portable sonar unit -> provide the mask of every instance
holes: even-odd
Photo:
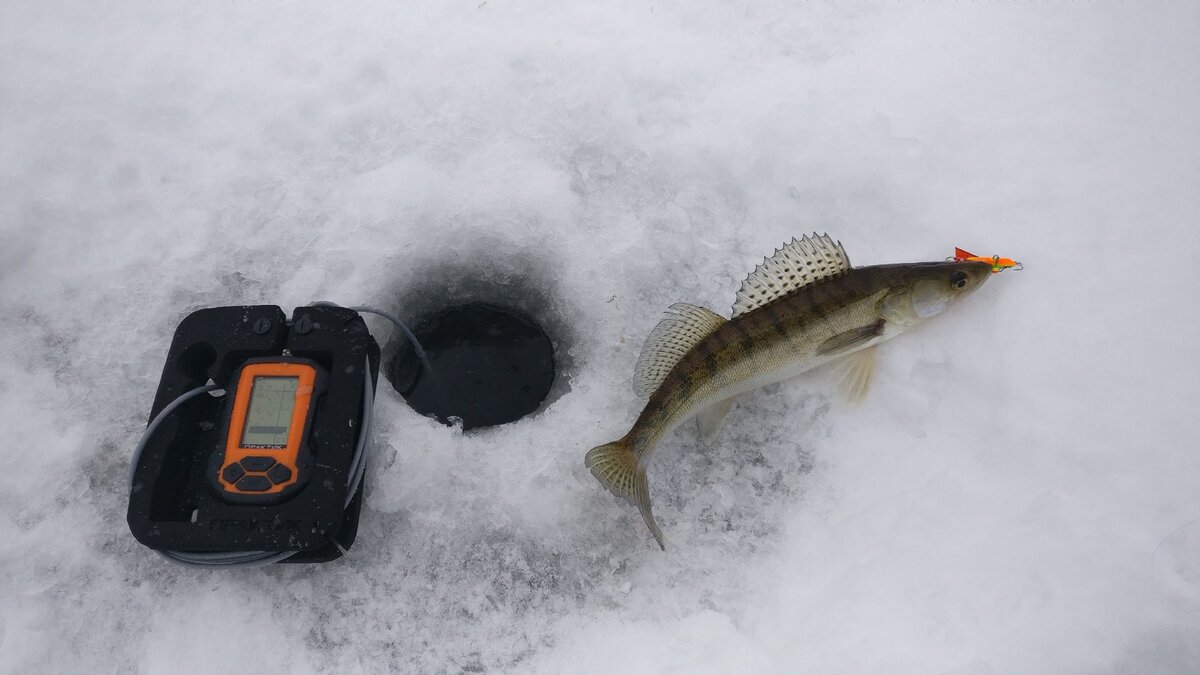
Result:
[[[219,307],[199,310],[185,317],[175,332],[146,430],[131,462],[128,522],[135,539],[172,561],[189,566],[240,566],[284,562],[325,562],[339,557],[352,546],[357,530],[372,406],[381,352],[357,310],[328,305],[295,308],[290,321],[276,306]]]
[[[305,359],[279,357],[253,359],[241,367],[232,379],[227,395],[229,408],[225,416],[223,452],[213,452],[209,476],[222,497],[236,503],[278,503],[303,488],[311,466],[311,453],[307,450],[317,400],[325,391],[326,376],[318,363]]]

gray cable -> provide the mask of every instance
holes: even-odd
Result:
[[[132,489],[136,468],[147,443],[154,432],[166,417],[184,403],[199,394],[220,389],[220,385],[212,384],[207,384],[188,391],[181,395],[162,409],[148,425],[139,443],[134,450],[128,474],[128,480]]]
[[[275,563],[294,555],[296,551],[191,552],[167,550],[156,550],[157,554],[174,564],[191,568],[238,567],[254,567]],[[373,408],[373,380],[371,376],[370,359],[368,355],[364,363],[364,385],[362,427],[351,463],[347,481],[347,490],[344,506],[348,506],[355,496],[365,473],[366,453]],[[167,416],[187,401],[202,393],[223,389],[218,384],[208,384],[185,392],[161,410],[148,425],[132,456],[129,473],[129,482],[132,489],[137,466],[149,440]],[[344,549],[334,541],[335,546],[345,553]]]
[[[369,306],[357,306],[346,308],[361,313],[367,313],[376,315],[386,319],[403,332],[407,339],[411,343],[418,358],[428,373],[432,374],[433,369],[425,351],[413,332],[398,318],[391,314]],[[320,306],[341,307],[335,303],[324,301],[311,302],[309,306]]]
[[[366,366],[366,375],[364,379],[363,400],[362,429],[358,446],[351,464],[348,481],[348,487],[346,495],[345,506],[348,507],[356,494],[365,473],[366,457],[365,446],[368,433],[371,425],[373,413],[373,388],[370,373],[369,357]]]
[[[224,553],[209,554],[159,550],[155,552],[166,560],[179,566],[197,569],[208,569],[224,567],[256,567],[275,563],[294,555],[294,551],[272,553],[268,552]]]

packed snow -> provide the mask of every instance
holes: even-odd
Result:
[[[1200,396],[1200,5],[1193,3],[1067,3],[507,2],[3,4],[0,16],[0,672],[676,672],[1200,673],[1200,453],[1193,425]],[[524,305],[556,339],[562,373],[550,402],[532,418],[466,434],[417,415],[382,381],[360,534],[349,556],[331,564],[213,572],[172,567],[135,542],[126,525],[128,459],[144,427],[175,324],[197,308],[236,304],[371,303],[412,320],[437,303],[473,297]],[[875,387],[861,406],[841,405],[821,372],[742,396],[716,446],[706,450],[686,424],[656,450],[648,474],[668,551],[658,551],[635,509],[614,499],[581,465],[587,449],[623,435],[641,407],[630,387],[639,346],[669,304],[683,300],[727,313],[742,277],[783,241],[812,231],[832,233],[857,265],[943,259],[957,246],[1023,261],[930,325],[884,345]],[[370,319],[381,343],[393,339],[386,323]]]

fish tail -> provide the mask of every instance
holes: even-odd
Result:
[[[661,549],[665,551],[663,535],[653,516],[645,471],[627,436],[617,441],[596,447],[589,451],[585,458],[585,464],[598,481],[614,494],[627,500],[638,507],[647,526]]]

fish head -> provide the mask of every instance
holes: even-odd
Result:
[[[941,314],[954,304],[972,293],[981,286],[991,277],[992,267],[989,263],[972,261],[947,261],[911,265],[899,276],[889,292],[882,300],[881,313],[891,322],[904,326],[911,326]]]

